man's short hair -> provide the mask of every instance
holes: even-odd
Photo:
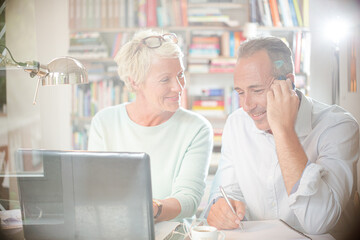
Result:
[[[273,65],[273,76],[278,77],[282,75],[286,76],[289,72],[294,74],[294,66],[293,62],[292,53],[290,49],[280,38],[274,37],[260,37],[256,38],[250,39],[241,44],[238,51],[238,59],[243,58],[249,57],[259,51],[264,50],[267,52],[270,59]]]

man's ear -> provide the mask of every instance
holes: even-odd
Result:
[[[290,79],[292,83],[294,89],[295,85],[295,75],[293,73],[289,73],[286,75],[286,79]]]
[[[295,82],[295,75],[293,73],[289,73],[286,75],[286,79],[288,79],[289,78],[294,84]]]

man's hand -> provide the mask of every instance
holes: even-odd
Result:
[[[238,228],[241,220],[243,220],[245,213],[245,205],[243,202],[230,199],[229,200],[233,207],[236,213],[237,214],[234,214],[226,202],[224,198],[221,198],[212,206],[208,215],[207,221],[210,226],[214,226],[218,229],[234,229]]]
[[[281,131],[286,131],[294,129],[296,119],[298,111],[299,103],[299,99],[296,93],[292,88],[292,84],[290,79],[285,80],[275,80],[271,86],[267,94],[267,117],[270,128],[272,132]]]

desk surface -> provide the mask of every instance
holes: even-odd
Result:
[[[245,233],[245,234],[240,231],[236,230],[226,230],[228,231],[224,231],[226,235],[226,240],[236,240],[240,239],[244,240],[257,239],[272,239],[269,235],[263,236],[254,235],[250,234],[250,235]],[[190,238],[188,237],[184,238],[184,229],[183,227],[180,223],[173,232],[173,233],[168,235],[164,240],[190,240]],[[334,240],[336,239],[329,234],[322,234],[320,235],[306,235],[309,237],[313,240]],[[287,238],[281,234],[281,237],[277,236],[276,237],[274,236],[275,239],[295,239],[293,238]],[[258,225],[261,227],[264,225]],[[156,240],[161,240],[157,238],[156,238]],[[305,236],[304,239],[306,239]]]
[[[249,230],[245,233],[238,230],[228,231],[224,231],[226,235],[226,240],[239,239],[260,239],[265,236],[267,238],[275,233],[277,239],[279,239],[279,232],[281,232],[280,239],[293,239],[286,237],[286,233],[290,234],[298,234],[286,225],[279,224],[280,220],[269,220],[267,221],[250,221],[244,222],[245,226]],[[164,222],[155,225],[156,240],[186,240],[190,238],[184,239],[184,228],[182,224],[175,222]],[[4,222],[3,222],[6,217],[10,217],[14,219],[20,218],[20,221],[16,223],[12,222],[15,225],[9,226],[5,230],[6,235],[11,235],[13,239],[17,239],[22,240],[24,239],[21,222],[20,211],[18,210],[12,210],[8,211],[0,211],[0,216],[3,227]],[[308,235],[311,239],[316,240],[332,240],[336,239],[329,234],[323,234],[321,235]]]

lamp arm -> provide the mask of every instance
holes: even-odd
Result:
[[[10,56],[12,61],[19,67],[23,68],[24,71],[29,73],[32,78],[36,76],[43,77],[44,77],[48,74],[48,70],[46,66],[41,65],[39,62],[35,61],[19,62],[15,60],[9,48],[2,44],[0,44],[0,48],[1,47],[7,50]]]
[[[12,60],[18,65],[22,67],[26,67],[27,64],[22,62],[18,62],[14,59],[12,54],[10,50],[9,51],[9,47],[8,49],[5,45],[0,44],[0,48],[1,47],[5,48],[8,52]]]

